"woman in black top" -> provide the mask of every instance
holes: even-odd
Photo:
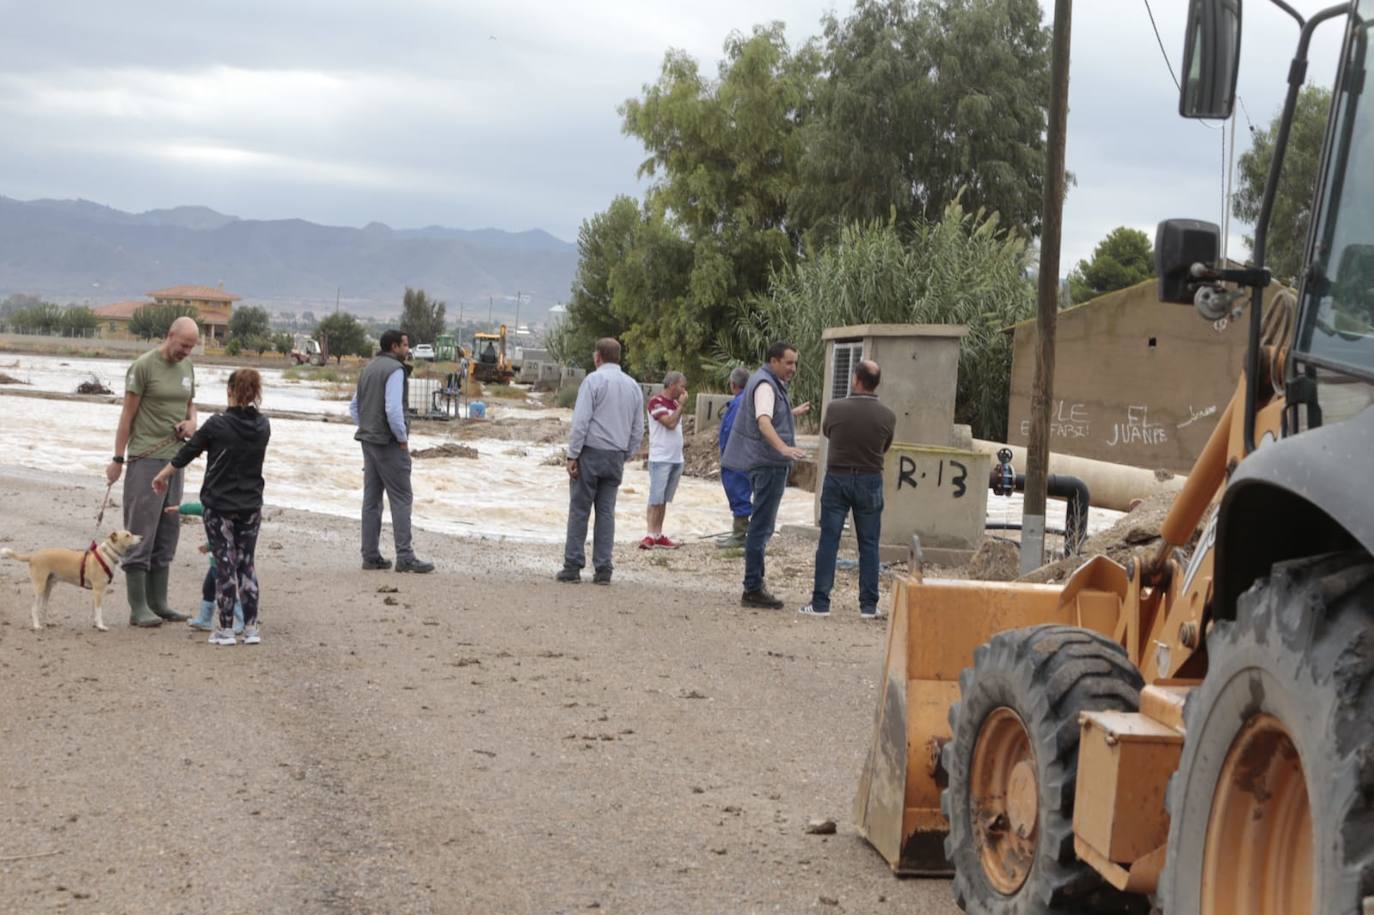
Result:
[[[261,375],[253,369],[238,369],[228,377],[228,410],[210,417],[152,482],[153,488],[160,493],[166,490],[168,478],[178,469],[183,468],[203,452],[208,452],[208,463],[200,493],[205,531],[216,562],[216,601],[219,623],[208,640],[213,645],[236,645],[233,621],[235,601],[242,603],[244,644],[259,644],[261,637],[258,615],[259,600],[254,554],[260,526],[264,484],[261,469],[270,434],[270,422],[256,410],[261,398]]]

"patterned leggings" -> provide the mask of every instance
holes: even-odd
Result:
[[[259,597],[254,555],[261,522],[261,512],[222,513],[204,505],[203,522],[211,551],[215,558],[215,596],[220,628],[229,629],[233,624],[233,610],[236,601],[241,603],[245,625],[255,624],[258,616]]]

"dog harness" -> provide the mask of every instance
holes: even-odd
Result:
[[[107,576],[107,584],[113,580],[113,574],[111,569],[99,551],[97,542],[93,540],[88,548],[86,552],[88,556],[93,556]],[[80,585],[83,589],[88,587],[86,576],[86,556],[83,556],[79,569],[79,573]]]

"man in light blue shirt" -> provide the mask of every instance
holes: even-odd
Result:
[[[396,553],[396,572],[428,573],[434,570],[434,564],[417,559],[411,545],[412,469],[405,409],[407,399],[409,342],[406,335],[397,330],[387,330],[381,337],[379,354],[361,373],[355,395],[350,405],[350,413],[358,429],[354,436],[362,445],[364,460],[364,491],[362,511],[362,568],[366,570],[388,569],[392,563],[380,554],[380,540],[383,492],[390,506]]]
[[[570,503],[563,569],[555,577],[560,582],[579,583],[581,570],[585,565],[585,544],[591,512],[595,511],[593,542],[594,583],[609,584],[611,580],[614,533],[614,509],[625,462],[640,449],[644,432],[644,398],[638,384],[620,369],[621,346],[613,337],[598,340],[593,358],[596,369],[582,381],[575,404],[567,454],[567,468],[570,480]]]

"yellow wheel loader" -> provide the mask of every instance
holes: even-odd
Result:
[[[899,873],[949,873],[961,908],[986,915],[1152,911],[1173,915],[1374,915],[1374,489],[1368,482],[1374,451],[1374,216],[1374,0],[1349,0],[1304,18],[1281,0],[1269,0],[1299,22],[1300,34],[1255,237],[1253,266],[1231,270],[1219,262],[1219,229],[1208,223],[1172,219],[1158,226],[1156,252],[1161,300],[1194,305],[1207,321],[1248,319],[1249,347],[1237,388],[1161,528],[1161,544],[1120,564],[1102,556],[1087,561],[1060,586],[926,580],[917,557],[893,592],[880,701],[854,812],[861,831]],[[1311,36],[1324,22],[1345,29],[1298,295],[1277,296],[1263,315],[1265,238]],[[1241,0],[1190,0],[1180,110],[1187,117],[1223,119],[1231,115],[1242,30]]]

